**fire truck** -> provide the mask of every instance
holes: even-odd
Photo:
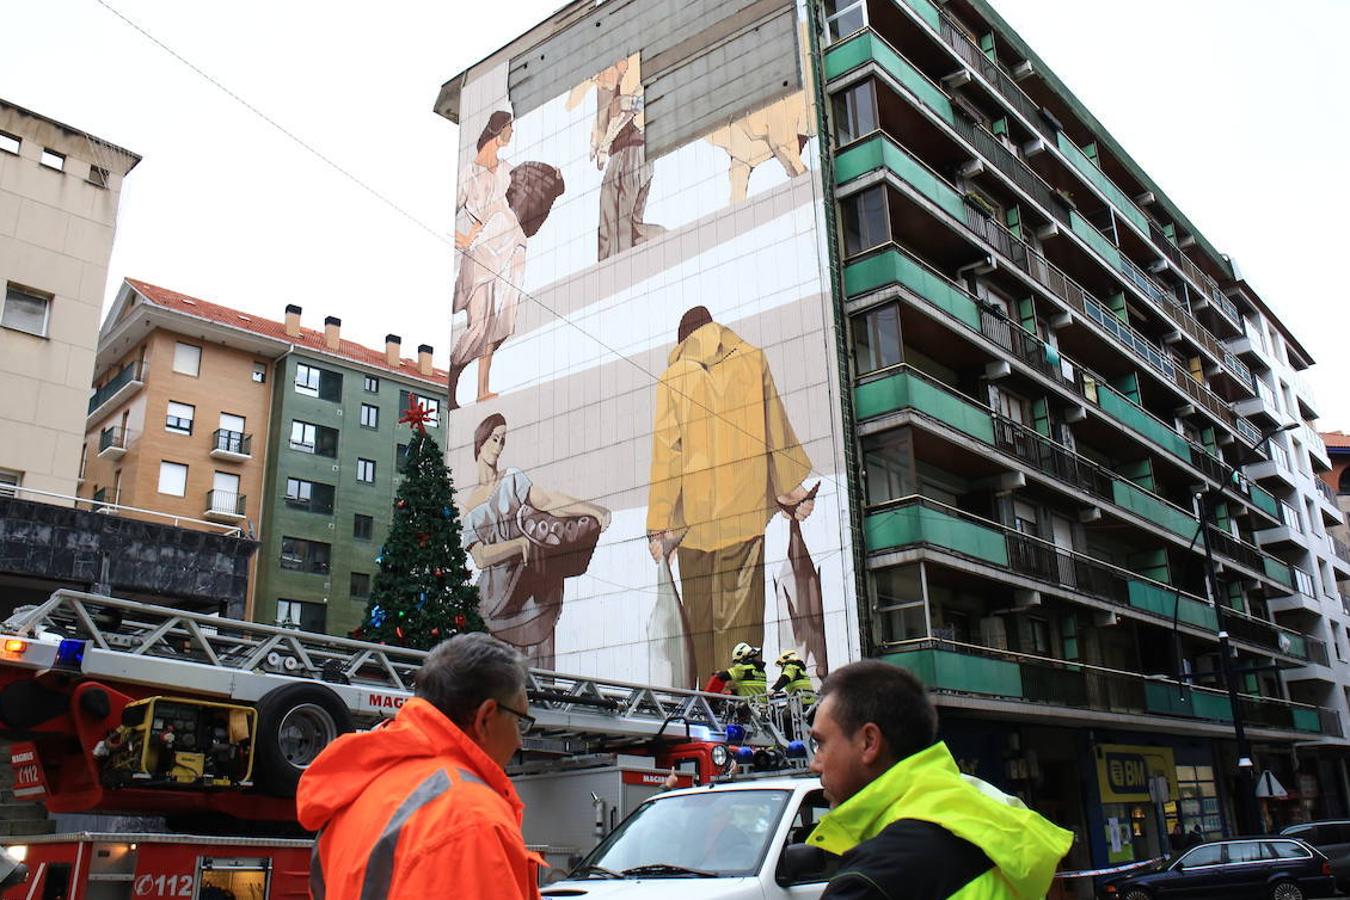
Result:
[[[162,816],[173,833],[149,835],[78,834],[36,838],[24,844],[30,877],[2,897],[46,900],[115,897],[268,898],[304,893],[293,873],[308,870],[309,842],[295,823],[294,792],[303,770],[336,736],[390,719],[413,692],[413,678],[426,653],[61,589],[39,606],[21,609],[0,627],[0,736],[10,742],[15,798],[43,802],[50,812]],[[531,813],[525,839],[554,863],[569,864],[607,834],[629,811],[660,789],[673,769],[681,787],[710,782],[737,766],[762,770],[805,769],[807,758],[801,709],[793,700],[775,706],[723,695],[531,669],[526,687],[536,725],[511,773]],[[235,838],[190,836],[189,831],[246,835]]]

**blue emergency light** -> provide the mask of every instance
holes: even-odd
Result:
[[[729,744],[739,744],[743,743],[746,737],[746,730],[744,726],[739,724],[728,724],[726,728],[726,739]]]
[[[56,667],[70,669],[78,671],[82,669],[82,665],[87,644],[87,641],[76,639],[62,639],[59,644],[56,655]]]
[[[807,755],[807,749],[805,743],[800,740],[793,740],[788,743],[786,750],[787,756],[791,758],[805,758]]]
[[[739,762],[746,763],[753,763],[755,750],[747,746],[742,746],[736,749],[736,757]]]

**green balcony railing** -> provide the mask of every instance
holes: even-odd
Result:
[[[1187,511],[1115,474],[1031,429],[996,414],[992,409],[959,395],[955,390],[905,364],[866,376],[854,390],[854,406],[859,421],[902,409],[913,409],[1009,455],[1065,483],[1113,503],[1185,539],[1194,539],[1199,522]]]
[[[951,186],[886,135],[878,133],[871,137],[855,142],[839,152],[835,159],[835,182],[841,185],[869,172],[885,168],[916,188],[921,194],[958,220],[964,219],[965,202],[960,194]]]
[[[870,507],[864,519],[865,546],[868,553],[886,552],[913,546],[929,546],[997,567],[1054,587],[1074,591],[1128,610],[1140,611],[1169,625],[1173,618],[1215,634],[1219,625],[1214,607],[1202,598],[1036,537],[921,496],[910,496]],[[1239,611],[1225,609],[1225,626],[1233,639],[1266,652],[1305,661],[1310,660],[1310,645],[1321,644],[1311,637]]]
[[[983,52],[944,12],[940,12],[926,0],[906,0],[909,6],[930,24],[965,63],[984,77],[1029,123],[1058,148],[1072,166],[1110,202],[1140,233],[1156,243],[1164,232],[1095,164],[1065,134],[1049,125],[1038,106],[1003,68]],[[1039,202],[1098,251],[1147,296],[1163,306],[1166,315],[1209,350],[1242,381],[1250,386],[1254,378],[1233,354],[1225,353],[1221,343],[1173,296],[1093,229],[1091,236],[1066,220],[1064,203],[1048,199],[1035,183],[1019,177],[1027,166],[1019,160],[1012,162],[1002,154],[983,154],[1030,191]],[[1222,294],[1214,280],[1202,272],[1173,246],[1160,246],[1160,250],[1170,257],[1196,283],[1196,287],[1239,328],[1241,320],[1234,305]],[[969,129],[962,118],[945,115],[946,120],[959,130]],[[940,108],[916,91],[915,95],[935,110]]]
[[[965,329],[982,335],[1046,376],[1063,383],[1116,420],[1186,464],[1194,466],[1215,483],[1248,500],[1274,519],[1278,518],[1273,496],[1244,478],[1232,479],[1229,467],[1200,444],[1191,444],[1171,427],[1107,386],[1103,380],[1005,317],[997,313],[950,280],[894,244],[886,244],[853,258],[844,266],[844,286],[848,297],[858,297],[889,286],[901,285],[959,323]]]
[[[864,30],[828,48],[824,56],[824,68],[827,81],[870,63],[874,63],[910,91],[922,102],[950,124],[956,119],[951,103],[944,91],[913,66],[882,37],[869,29]]]
[[[983,647],[942,639],[928,638],[888,644],[879,658],[912,671],[934,693],[984,696],[990,699],[1027,702],[1049,707],[1083,709],[1127,715],[1151,715],[1227,725],[1233,721],[1232,707],[1226,691],[1213,687],[1190,685],[1165,676],[1145,675],[1081,663]],[[1248,694],[1238,694],[1245,722],[1251,727],[1311,734],[1324,734],[1325,711],[1311,705]]]

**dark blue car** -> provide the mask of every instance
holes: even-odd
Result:
[[[1196,846],[1175,859],[1161,862],[1154,869],[1134,872],[1107,882],[1100,891],[1100,896],[1112,900],[1161,900],[1165,898],[1220,898],[1263,900],[1299,900],[1336,896],[1336,886],[1329,862],[1323,854],[1301,841],[1285,837],[1262,837],[1214,841]]]

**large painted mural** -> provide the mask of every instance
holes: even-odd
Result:
[[[455,243],[462,253],[453,287],[448,460],[455,473],[470,552],[490,628],[543,667],[683,686],[698,685],[727,664],[738,641],[763,647],[766,660],[794,648],[817,675],[857,654],[837,375],[811,87],[786,91],[655,158],[648,157],[641,52],[613,60],[577,85],[562,85],[556,98],[518,117],[512,107],[506,62],[480,70],[462,87]]]

